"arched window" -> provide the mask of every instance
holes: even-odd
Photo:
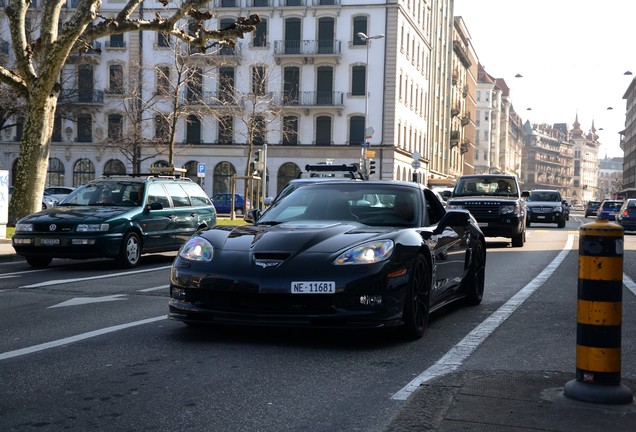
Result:
[[[76,187],[80,186],[94,179],[95,177],[95,167],[93,163],[88,159],[79,159],[79,160],[75,162],[73,169],[73,186]]]
[[[285,163],[279,168],[277,178],[277,193],[281,191],[290,181],[298,177],[301,172],[300,168],[296,164],[291,162]]]
[[[107,161],[104,167],[103,175],[114,175],[119,174],[126,175],[126,169],[124,163],[116,159],[112,159]]]
[[[56,158],[50,158],[47,171],[47,180],[46,182],[47,186],[64,186],[65,174],[65,170],[64,165],[60,159]]]
[[[232,176],[236,175],[236,169],[230,162],[224,161],[216,165],[213,172],[213,195],[219,193],[231,193],[231,182]]]

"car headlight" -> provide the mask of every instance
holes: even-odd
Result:
[[[381,240],[363,244],[350,249],[341,254],[334,262],[335,265],[364,264],[370,264],[380,262],[386,260],[391,256],[394,249],[394,242],[390,240]]]
[[[556,206],[554,209],[554,211],[558,212],[562,212],[563,211],[563,207],[561,206]]]
[[[516,205],[505,205],[500,208],[500,213],[503,215],[512,214],[516,214],[520,213],[520,208],[518,204]]]
[[[214,249],[210,242],[201,237],[193,237],[184,244],[179,251],[179,256],[185,259],[195,261],[212,261]]]
[[[109,224],[105,223],[106,224],[81,224],[77,225],[76,230],[76,232],[85,232],[83,233],[89,232],[87,233],[94,232],[104,232],[109,230]]]
[[[29,223],[17,223],[15,229],[16,232],[32,232],[33,230],[33,224]]]

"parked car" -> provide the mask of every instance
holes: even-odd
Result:
[[[216,209],[217,214],[230,214],[232,206],[232,193],[220,193],[213,196],[212,199],[213,204]],[[245,200],[243,194],[234,193],[235,199],[234,206],[236,216],[242,216],[244,207]],[[249,200],[247,204],[247,209],[250,210],[250,205]]]
[[[586,206],[585,211],[585,217],[592,216],[596,216],[601,203],[600,201],[589,201]]]
[[[462,299],[473,306],[481,302],[484,290],[486,253],[484,236],[467,210],[446,210],[436,194],[420,185],[406,182],[341,180],[304,185],[277,201],[261,215],[257,209],[252,213],[257,219],[253,224],[236,227],[217,226],[197,233],[181,248],[171,270],[169,318],[193,325],[215,324],[288,326],[330,328],[374,328],[397,327],[408,338],[422,337],[430,313],[451,302]],[[383,206],[369,205],[366,196],[379,196]]]
[[[75,188],[70,187],[56,186],[46,187],[44,190],[44,194],[55,198],[59,202],[74,190]]]
[[[59,200],[57,197],[49,195],[45,193],[43,196],[42,200],[42,204],[41,208],[42,210],[54,207],[58,204]],[[9,186],[9,201],[10,201],[12,194],[13,190],[13,186]]]
[[[522,247],[525,241],[526,213],[526,205],[521,193],[517,177],[513,175],[493,174],[483,174],[481,175],[465,175],[460,177],[456,184],[451,197],[447,202],[447,208],[463,208],[469,210],[478,223],[485,236],[490,237],[506,237],[511,239],[512,247]]]
[[[604,200],[601,204],[597,212],[597,219],[603,219],[611,221],[614,221],[616,215],[620,209],[623,203],[623,200]]]
[[[526,226],[530,227],[532,222],[543,223],[556,223],[559,228],[565,227],[568,213],[565,200],[563,200],[559,191],[555,189],[538,189],[530,191],[526,199],[526,207],[527,211]]]
[[[616,221],[623,227],[625,231],[636,231],[636,198],[630,198],[625,201],[621,207],[616,215]]]
[[[152,176],[128,176],[102,177],[77,188],[55,207],[28,216],[18,220],[12,240],[13,248],[33,267],[45,267],[55,258],[67,258],[80,259],[104,257],[114,258],[124,267],[133,267],[138,264],[141,254],[177,250],[196,230],[212,226],[216,223],[216,211],[210,200],[202,189],[190,180],[171,177],[157,177]]]

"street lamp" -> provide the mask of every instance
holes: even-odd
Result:
[[[372,135],[367,131],[368,119],[368,112],[369,92],[368,88],[369,80],[369,49],[370,45],[369,40],[384,38],[384,34],[380,34],[372,36],[368,36],[362,32],[358,32],[356,35],[365,42],[366,48],[365,82],[365,108],[364,123],[363,140],[361,152],[361,168],[362,166],[365,174],[367,174],[366,159],[366,147],[367,145],[366,140],[368,135]]]

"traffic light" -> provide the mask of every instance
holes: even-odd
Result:
[[[376,171],[375,172],[376,165],[376,161],[372,159],[369,159],[369,167],[368,174],[369,176],[374,174]]]
[[[254,161],[256,162],[260,162],[260,150],[255,150],[255,154]]]
[[[584,190],[588,189],[588,185],[584,184],[583,187]]]

